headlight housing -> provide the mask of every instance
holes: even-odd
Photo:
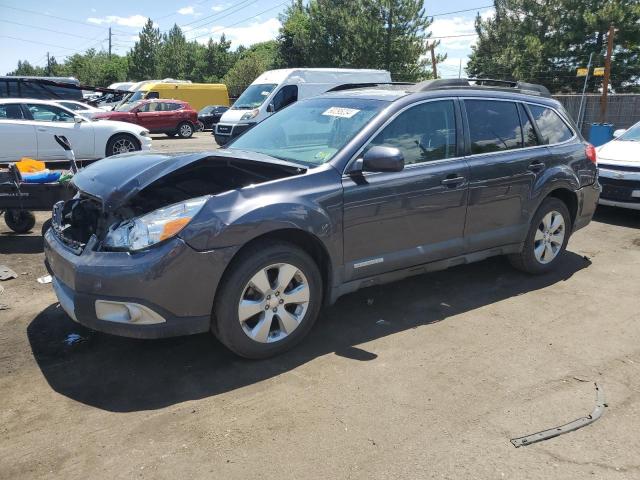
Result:
[[[254,109],[252,110],[247,112],[243,114],[240,120],[248,120],[256,117],[259,113],[259,109]]]
[[[176,235],[185,227],[200,210],[211,196],[207,195],[167,206],[156,210],[139,217],[127,220],[110,228],[102,244],[109,249],[135,251],[146,248]]]
[[[141,131],[139,135],[143,137],[145,137],[149,135],[149,131],[145,130]]]

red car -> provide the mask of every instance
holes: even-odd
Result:
[[[188,103],[180,100],[154,99],[150,100],[143,100],[122,105],[115,110],[94,115],[93,119],[104,119],[129,122],[137,124],[147,129],[152,133],[164,133],[170,136],[178,135],[183,138],[190,138],[196,129],[198,118],[198,112],[191,107]]]

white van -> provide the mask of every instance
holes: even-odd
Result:
[[[364,69],[316,68],[297,68],[295,69],[283,69],[267,71],[262,74],[242,93],[229,110],[223,114],[214,131],[215,140],[218,145],[224,145],[231,140],[277,111],[296,101],[323,93],[339,85],[348,84],[375,83],[391,83],[391,77],[389,72],[384,70]]]

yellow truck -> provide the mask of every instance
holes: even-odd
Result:
[[[145,84],[125,101],[128,103],[143,99],[175,99],[187,102],[196,110],[200,110],[207,105],[218,105],[229,106],[229,99],[227,87],[223,84],[191,83],[168,83],[160,82]]]

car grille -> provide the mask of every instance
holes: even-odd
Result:
[[[233,127],[230,125],[222,125],[218,124],[217,126],[216,133],[223,134],[231,134],[231,132]]]
[[[640,198],[631,196],[634,191],[640,191],[640,181],[634,181],[613,179],[601,177],[599,179],[603,189],[601,194],[601,198],[608,200],[630,203],[640,203]]]
[[[598,163],[598,168],[600,168],[612,171],[631,172],[640,172],[640,167],[636,166],[628,166],[610,165],[606,164]]]

